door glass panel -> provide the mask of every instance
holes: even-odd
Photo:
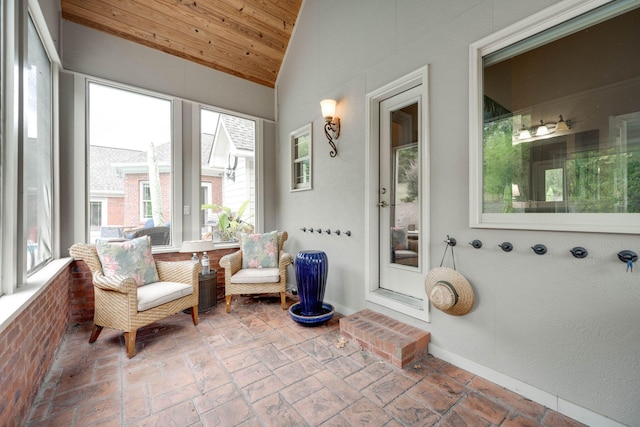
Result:
[[[419,245],[420,203],[419,184],[420,170],[418,138],[419,133],[418,110],[418,104],[414,103],[391,112],[391,152],[389,158],[392,175],[390,193],[391,204],[390,208],[389,223],[390,237],[392,249],[390,253],[390,263],[413,267],[419,267]]]

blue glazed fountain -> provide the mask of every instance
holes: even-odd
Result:
[[[323,303],[328,271],[328,259],[325,252],[316,250],[300,251],[296,257],[295,266],[298,294],[300,302],[293,305],[289,308],[289,313],[293,320],[305,326],[313,326],[321,324],[329,320],[333,315],[334,311],[332,305]]]

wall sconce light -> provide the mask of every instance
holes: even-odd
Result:
[[[572,122],[569,120],[565,121],[562,115],[559,115],[559,120],[557,124],[556,123],[555,131],[558,132],[568,131],[571,127]]]
[[[526,139],[531,138],[531,134],[529,130],[526,128],[524,124],[523,124],[519,134],[518,139]]]
[[[334,141],[338,139],[340,135],[340,118],[335,116],[336,101],[332,99],[325,99],[320,101],[322,113],[325,120],[325,124],[324,128],[325,134],[332,149],[330,153],[331,158],[337,156],[337,148]]]
[[[238,163],[238,157],[233,155],[234,159],[234,163],[232,167],[231,162],[231,154],[229,154],[228,157],[227,167],[225,169],[225,177],[233,182],[235,182],[235,175]]]

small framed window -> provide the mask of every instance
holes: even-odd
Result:
[[[291,191],[308,190],[312,189],[312,124],[310,123],[290,133],[291,145],[291,175],[292,179],[291,186]]]
[[[151,190],[150,185],[148,181],[141,181],[140,184],[140,201],[141,217],[141,221],[147,220],[153,217],[151,195]]]
[[[637,54],[637,42],[640,38],[640,4],[636,1],[589,2],[569,0],[557,4],[521,22],[475,43],[470,46],[470,226],[475,227],[628,233],[640,233],[640,59]]]

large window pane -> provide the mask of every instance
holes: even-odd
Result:
[[[24,216],[26,236],[26,262],[27,272],[31,271],[52,258],[52,224],[53,202],[52,153],[52,80],[51,63],[34,25],[31,19],[28,19],[27,60],[24,65],[24,116],[25,122],[23,138],[23,172],[24,186],[23,191],[25,215]]]
[[[640,213],[640,79],[640,60],[637,43],[640,38],[640,9],[637,3],[619,1],[602,7],[495,52],[483,56],[482,207],[482,214],[594,214]]]
[[[256,127],[255,121],[226,114],[222,114],[206,109],[201,109],[201,202],[205,207],[201,219],[201,238],[219,241],[235,241],[239,232],[252,232],[255,225],[255,163],[254,159]]]
[[[127,239],[149,234],[154,245],[167,245],[171,242],[157,236],[166,236],[165,230],[171,226],[172,214],[172,164],[171,101],[161,98],[92,82],[89,85],[89,193],[91,212],[89,219],[90,241],[94,243],[98,239]]]

